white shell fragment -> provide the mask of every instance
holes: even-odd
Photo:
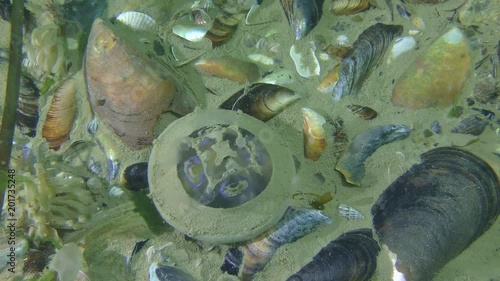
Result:
[[[270,57],[262,54],[251,54],[247,56],[250,61],[261,64],[265,65],[270,66],[274,64],[274,60]]]
[[[349,220],[359,220],[364,219],[364,217],[362,213],[357,210],[349,206],[344,204],[340,204],[337,209],[340,216],[344,217]]]
[[[121,196],[124,192],[121,188],[117,186],[114,186],[110,188],[109,193],[110,196]]]
[[[348,37],[345,35],[339,35],[336,40],[336,43],[341,46],[348,46],[350,45],[350,41]]]
[[[307,78],[320,75],[320,65],[317,58],[315,54],[316,46],[313,41],[305,42],[307,43],[303,47],[304,52],[300,53],[296,50],[296,45],[301,43],[299,41],[290,47],[290,55],[295,65],[297,71],[302,77]]]
[[[411,36],[405,36],[403,37],[397,38],[394,43],[387,61],[388,65],[390,63],[400,55],[403,53],[416,48],[416,40]]]
[[[145,31],[155,33],[156,23],[154,19],[150,16],[144,13],[139,12],[135,11],[129,11],[121,13],[117,16],[116,21],[125,25],[135,30],[140,31]]]
[[[285,69],[283,70],[277,71],[267,75],[261,78],[258,82],[261,83],[283,86],[291,84],[295,82],[291,71]]]
[[[205,27],[200,25],[176,24],[172,29],[172,32],[178,36],[191,42],[197,42],[202,41],[205,35],[208,31],[208,28]]]

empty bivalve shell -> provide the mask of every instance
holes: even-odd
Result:
[[[275,132],[264,123],[244,113],[225,110],[207,110],[190,114],[174,122],[162,133],[154,144],[149,162],[148,173],[151,194],[156,207],[163,218],[179,231],[193,238],[214,243],[230,243],[248,240],[264,232],[276,223],[283,215],[293,194],[292,181],[295,171],[293,159],[286,146]]]

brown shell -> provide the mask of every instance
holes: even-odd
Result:
[[[208,76],[213,76],[221,78],[224,78],[243,84],[256,81],[259,77],[259,71],[258,66],[254,63],[245,61],[231,57],[227,56],[220,57],[216,57],[204,59],[197,61],[194,65],[195,69],[203,75]]]
[[[69,135],[72,128],[76,113],[76,106],[75,102],[76,98],[76,84],[74,79],[70,78],[64,82],[55,92],[53,96],[49,110],[46,117],[44,125],[42,129],[42,136],[48,141],[50,149],[58,150],[65,141],[69,139]]]
[[[378,113],[373,109],[369,107],[365,106],[357,105],[352,104],[354,105],[347,105],[347,108],[356,115],[361,118],[365,120],[371,120],[377,117]]]
[[[222,45],[229,41],[232,37],[237,28],[238,24],[247,13],[240,13],[234,14],[224,13],[224,14],[215,18],[212,26],[209,30],[205,35],[206,38],[210,40],[214,48]]]
[[[334,0],[330,9],[330,11],[337,15],[346,15],[358,13],[367,9],[370,5],[370,1],[368,0]]]
[[[133,149],[139,149],[153,142],[153,129],[161,113],[167,111],[177,92],[177,85],[173,79],[160,65],[156,65],[144,54],[140,52],[124,39],[126,35],[109,23],[99,19],[94,22],[87,45],[85,64],[85,74],[91,107],[104,124],[108,125],[124,143]]]

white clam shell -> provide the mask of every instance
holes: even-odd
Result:
[[[205,27],[200,25],[177,24],[172,28],[172,32],[178,36],[192,42],[198,42],[202,40],[207,32],[208,32],[208,28]]]
[[[156,32],[155,27],[156,29],[156,23],[154,19],[150,16],[144,13],[135,11],[129,11],[121,13],[117,16],[116,21],[121,23],[135,30],[142,31],[152,32],[152,33]]]
[[[345,204],[340,204],[337,209],[340,216],[344,217],[349,220],[359,220],[364,219],[364,218],[363,214],[359,211]]]
[[[320,65],[318,60],[315,54],[316,46],[313,41],[306,42],[307,45],[302,48],[304,51],[300,53],[297,49],[296,44],[300,43],[300,41],[291,46],[290,51],[290,55],[295,65],[297,71],[302,77],[307,78],[320,75]]]
[[[403,53],[415,49],[416,45],[416,40],[411,36],[405,36],[396,39],[391,50],[387,63],[390,63],[399,56]]]

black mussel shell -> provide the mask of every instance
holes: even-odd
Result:
[[[400,25],[389,25],[378,23],[369,27],[359,35],[358,39],[353,44],[353,50],[352,54],[344,58],[341,63],[341,67],[338,76],[338,80],[333,90],[333,100],[336,101],[344,96],[352,94],[356,95],[363,83],[367,78],[371,72],[381,61],[386,51],[393,39],[402,34],[404,28]]]
[[[149,185],[148,180],[148,162],[139,162],[141,163],[136,163],[129,166],[123,171],[122,181],[126,187],[130,190],[137,191],[148,188]]]
[[[375,271],[377,266],[377,258],[380,248],[378,244],[373,238],[371,229],[364,228],[350,231],[343,234],[336,239],[332,241],[326,246],[315,256],[311,262],[306,265],[295,274],[287,279],[289,281],[340,281],[346,280],[355,281],[360,281],[369,280]]]
[[[39,90],[32,79],[28,76],[23,74],[21,76],[19,98],[18,97],[19,104],[18,104],[16,124],[19,128],[22,134],[33,138],[36,134],[36,130],[39,118],[39,96],[40,98]]]
[[[443,147],[431,150],[421,155],[422,161],[397,179],[382,193],[372,208],[373,224],[380,241],[388,246],[389,250],[397,255],[396,269],[402,273],[407,281],[431,280],[433,275],[447,263],[462,252],[477,238],[490,227],[497,217],[500,210],[500,185],[497,175],[487,163],[472,153],[452,147]]]
[[[299,94],[287,88],[278,85],[261,83],[255,83],[234,94],[221,104],[218,108],[237,111],[239,110],[264,122],[269,120],[281,112],[302,97]]]
[[[174,267],[154,264],[150,267],[150,279],[148,280],[161,281],[194,281],[194,278],[189,275],[181,270]]]

